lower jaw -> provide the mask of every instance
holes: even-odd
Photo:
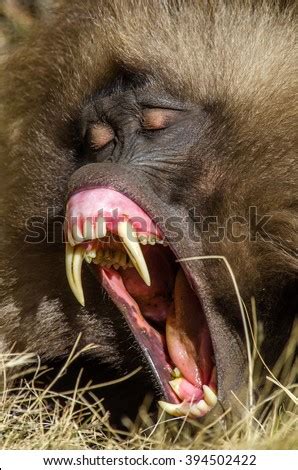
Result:
[[[186,416],[190,419],[196,419],[204,416],[217,404],[217,397],[216,370],[211,339],[204,313],[199,301],[190,286],[181,268],[177,269],[178,264],[174,263],[176,269],[172,297],[169,301],[163,318],[159,318],[158,307],[156,311],[148,312],[148,305],[144,307],[144,302],[140,302],[129,283],[129,271],[133,272],[135,268],[129,268],[125,271],[96,266],[100,282],[124,316],[132,332],[148,361],[162,392],[164,401],[158,401],[161,408],[174,417]]]

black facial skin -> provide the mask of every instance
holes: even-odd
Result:
[[[211,48],[204,47],[206,37],[192,37],[191,21],[195,14],[187,2],[176,11],[172,1],[170,12],[158,10],[165,2],[159,2],[143,21],[144,9],[134,6],[133,16],[139,11],[140,31],[136,31],[136,21],[127,35],[125,16],[131,18],[130,1],[120,15],[113,7],[113,1],[68,2],[57,23],[46,26],[16,54],[0,76],[0,230],[2,242],[0,246],[0,337],[2,350],[32,351],[41,357],[43,364],[55,365],[55,374],[81,333],[80,348],[92,343],[97,347],[83,356],[76,368],[84,367],[86,383],[90,378],[97,383],[118,378],[142,364],[143,369],[135,378],[103,391],[106,405],[116,418],[130,412],[134,415],[145,394],[162,395],[158,380],[118,310],[86,266],[82,269],[86,307],[80,307],[70,290],[66,278],[62,235],[52,216],[41,224],[43,229],[56,234],[55,243],[30,243],[23,241],[33,228],[33,218],[46,218],[49,207],[63,219],[68,196],[84,188],[109,187],[127,195],[152,217],[159,219],[161,229],[171,241],[173,221],[178,219],[179,239],[171,244],[177,258],[212,255],[225,257],[232,267],[242,298],[250,312],[251,297],[255,297],[259,321],[263,321],[264,337],[262,352],[268,365],[273,364],[288,337],[297,307],[297,259],[295,255],[295,218],[297,214],[297,172],[292,80],[288,76],[291,66],[291,19],[279,20],[280,13],[272,13],[268,25],[257,18],[268,15],[265,7],[259,14],[243,4],[243,11],[229,9],[230,2],[216,12],[216,1],[211,13],[202,1],[202,14],[198,11],[199,32],[209,20],[208,41],[215,40]],[[192,274],[192,284],[203,306],[212,336],[218,375],[219,399],[223,407],[235,406],[230,391],[246,400],[247,360],[241,316],[233,284],[223,262],[217,259],[181,262],[184,271]],[[259,218],[270,216],[261,235],[256,233],[255,224],[226,225],[231,216],[248,221],[251,211],[255,207]],[[172,110],[161,129],[153,129],[145,123],[147,109]],[[108,143],[100,149],[92,139],[92,127],[104,124],[111,131],[104,135]],[[177,58],[171,49],[178,26],[185,34]],[[210,220],[216,216],[219,227],[227,227],[223,237],[216,238],[217,230]],[[155,15],[167,18],[169,39],[164,36],[164,21],[157,25]],[[288,56],[285,62],[281,41],[285,36]],[[200,41],[198,57],[193,47],[194,40]],[[68,377],[75,382],[76,372],[70,369]],[[248,53],[252,72],[245,67]],[[226,32],[223,40],[215,41],[222,31]],[[111,21],[102,22],[102,31],[98,26],[105,16]],[[198,217],[204,218],[206,224],[196,223]],[[56,46],[49,49],[49,36]],[[258,43],[259,32],[266,38]],[[92,14],[86,15],[87,6]]]

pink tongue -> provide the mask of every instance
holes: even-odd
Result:
[[[194,385],[201,388],[203,384],[208,384],[212,369],[212,347],[211,340],[206,321],[200,304],[195,294],[187,281],[183,271],[180,269],[176,277],[174,293],[174,305],[168,315],[166,321],[166,336],[168,351],[172,361],[181,372],[184,378]]]

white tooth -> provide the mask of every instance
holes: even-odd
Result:
[[[157,402],[161,408],[169,414],[176,417],[185,416],[189,414],[191,407],[189,403],[185,402],[186,403],[174,404],[162,401]]]
[[[85,301],[84,300],[84,296],[82,287],[81,272],[85,249],[80,246],[75,249],[73,260],[73,278],[77,289],[79,302],[84,306]]]
[[[97,252],[96,254],[96,249],[92,248],[94,249],[91,249],[87,252],[88,256],[92,258],[96,258]]]
[[[105,249],[104,252],[104,259],[105,261],[113,259],[112,258],[111,253],[109,249]]]
[[[72,236],[76,244],[77,243],[82,243],[84,240],[83,235],[77,223],[74,223],[72,227]]]
[[[85,252],[85,256],[84,257],[86,261],[90,264],[96,257],[97,253],[96,255],[96,250],[94,249],[90,249],[90,250]]]
[[[204,399],[208,406],[213,407],[216,405],[217,401],[217,396],[209,386],[205,385],[203,385],[204,395]]]
[[[210,408],[204,400],[201,400],[197,403],[192,405],[190,409],[191,416],[192,415],[196,417],[200,417],[203,416],[209,412],[211,408]]]
[[[113,264],[113,268],[116,270],[118,270],[120,266],[118,265],[120,264]]]
[[[143,245],[147,245],[148,241],[147,238],[148,237],[144,235],[140,235],[138,236],[139,242]]]
[[[85,253],[84,257],[85,261],[89,264],[92,262],[93,258],[92,259],[89,255]]]
[[[127,221],[123,221],[118,223],[118,234],[121,238],[123,242],[125,248],[134,266],[143,280],[147,286],[151,285],[150,277],[146,263],[136,235],[133,231],[131,224]]]
[[[149,240],[149,244],[151,245],[155,245],[156,241],[155,237],[150,237]]]
[[[75,242],[73,238],[72,233],[70,226],[68,226],[67,235],[67,241],[70,245],[74,246],[75,244]]]
[[[83,249],[81,247],[73,248],[68,242],[66,245],[66,252],[65,256],[66,262],[66,272],[68,281],[71,289],[76,298],[81,305],[84,306],[84,297],[81,282],[81,268],[82,262],[84,255]]]
[[[93,225],[92,219],[91,217],[87,217],[84,222],[83,227],[83,235],[85,240],[92,240],[96,238],[95,229],[95,228]]]
[[[181,384],[182,378],[176,378],[173,380],[169,381],[169,383],[171,387],[178,396],[179,396],[179,389]]]
[[[97,238],[101,238],[105,237],[107,233],[107,229],[105,220],[104,218],[99,216],[96,223],[96,236]]]
[[[172,372],[173,379],[174,378],[181,378],[182,376],[181,372],[176,366]]]

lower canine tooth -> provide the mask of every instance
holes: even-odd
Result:
[[[188,415],[191,407],[189,403],[174,404],[162,401],[157,402],[161,408],[169,414],[173,416],[179,417]]]
[[[71,289],[76,298],[81,305],[84,306],[84,296],[82,288],[81,277],[81,269],[84,256],[84,249],[81,247],[73,248],[68,242],[66,245],[66,252],[65,256],[66,262],[66,272],[68,281]]]
[[[204,395],[204,399],[208,406],[213,407],[216,405],[217,401],[217,396],[209,386],[205,385],[203,385]]]

